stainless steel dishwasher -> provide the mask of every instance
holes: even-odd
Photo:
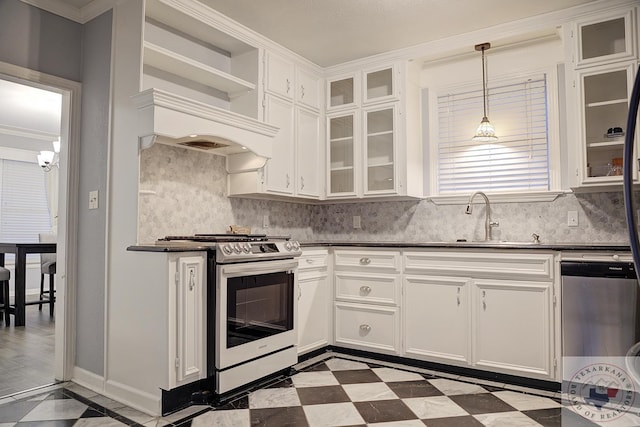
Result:
[[[562,261],[561,265],[562,285],[561,305],[562,327],[562,356],[567,357],[612,357],[625,356],[627,352],[639,339],[639,320],[638,287],[634,265],[630,262],[622,262]]]

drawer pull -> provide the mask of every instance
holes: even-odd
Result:
[[[371,259],[367,257],[362,257],[360,260],[360,264],[365,265],[367,265],[371,263]]]
[[[361,286],[360,289],[361,293],[364,294],[368,294],[370,293],[372,289],[368,286]]]
[[[361,324],[359,328],[362,333],[367,333],[371,330],[371,326],[367,324]]]

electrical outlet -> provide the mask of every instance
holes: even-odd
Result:
[[[98,209],[98,192],[99,191],[95,190],[89,192],[89,209]]]
[[[576,211],[568,211],[567,216],[567,225],[570,227],[577,227],[579,223],[578,218],[578,212]]]
[[[355,215],[354,217],[353,215],[353,228],[356,229],[360,229],[361,227],[361,218],[359,215]]]
[[[269,215],[263,215],[263,228],[269,228]]]

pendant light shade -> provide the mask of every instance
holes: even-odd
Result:
[[[493,126],[490,122],[487,116],[487,100],[486,81],[485,50],[487,50],[491,47],[490,43],[484,43],[475,45],[475,51],[482,51],[482,56],[483,100],[483,117],[472,140],[479,142],[491,142],[498,139],[495,133],[495,130]]]

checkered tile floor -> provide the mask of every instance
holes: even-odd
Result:
[[[309,366],[291,377],[274,383],[215,409],[208,406],[194,406],[167,417],[151,417],[73,384],[64,385],[29,396],[0,400],[0,427],[56,426],[113,426],[130,425],[194,427],[207,426],[241,427],[258,426],[428,426],[432,427],[451,426],[457,427],[476,426],[597,426],[572,412],[557,399],[490,386],[480,385],[392,368],[366,362],[334,357]],[[617,427],[640,425],[640,418],[632,415],[602,425]]]

